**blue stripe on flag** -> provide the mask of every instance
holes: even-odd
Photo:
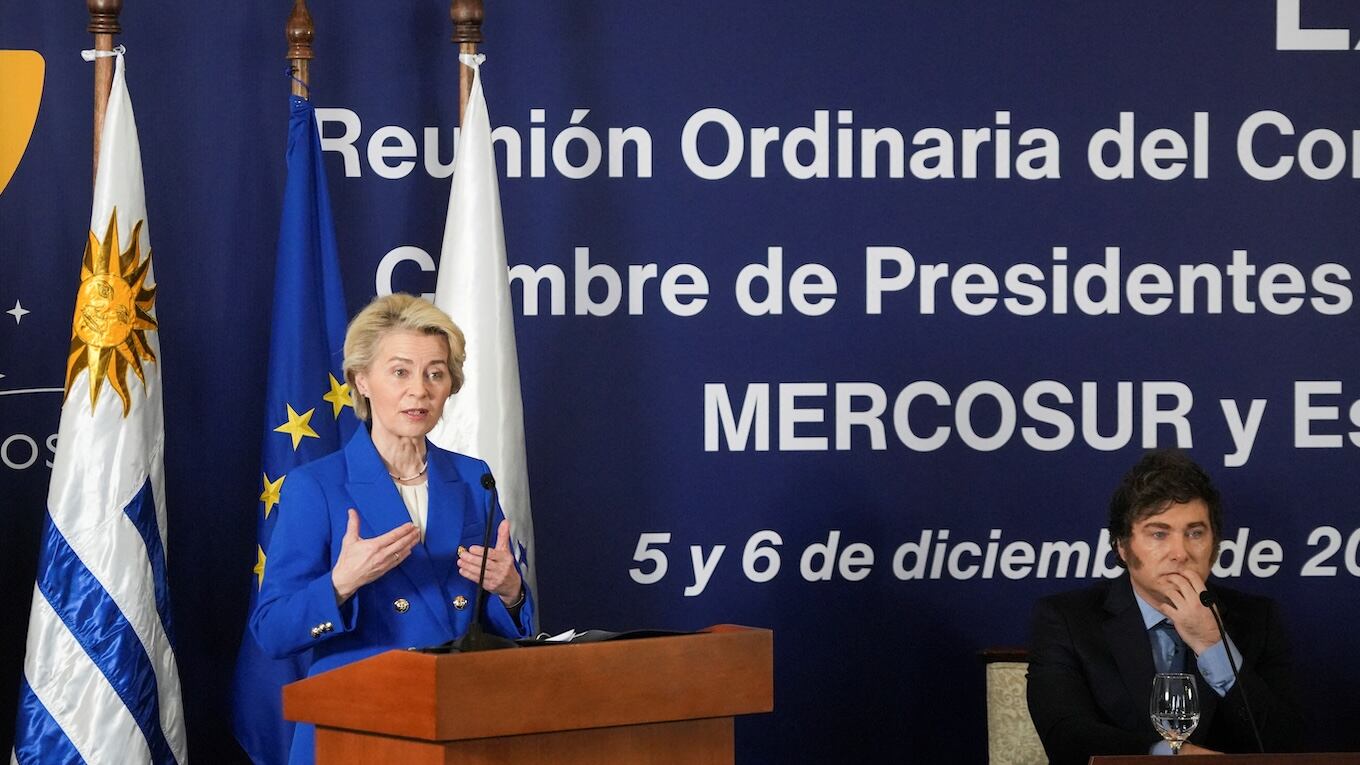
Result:
[[[56,764],[61,765],[84,765],[85,761],[61,727],[34,693],[28,683],[26,677],[21,677],[18,719],[20,723],[15,736],[14,755],[20,765]]]
[[[144,541],[153,575],[156,607],[164,630],[173,648],[177,643],[174,635],[164,552],[158,528],[154,495],[149,480],[124,510]]]
[[[154,763],[177,763],[160,725],[159,702],[156,676],[153,663],[132,626],[101,584],[85,566],[48,516],[45,525],[45,536],[39,567],[38,588],[77,641],[108,680],[146,737]],[[148,480],[132,503],[154,505]]]

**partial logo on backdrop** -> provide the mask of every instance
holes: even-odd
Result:
[[[0,195],[13,177],[27,149],[39,112],[45,72],[45,61],[38,52],[27,50],[0,50],[0,116]],[[54,454],[56,437],[55,432],[46,437],[5,428],[0,434],[0,469],[19,470],[42,466],[51,467],[51,458]],[[24,332],[23,320],[31,312],[12,294],[7,290],[0,298],[5,301],[0,307],[0,318],[8,331]],[[61,389],[43,388],[11,388],[7,373],[14,372],[9,366],[15,359],[5,358],[6,365],[0,368],[0,396],[57,393]]]
[[[16,170],[29,142],[39,109],[44,77],[45,63],[41,55],[34,51],[0,50],[0,81],[5,85],[0,91],[0,193],[2,193]]]
[[[1306,13],[1304,8],[1305,0],[1276,0],[1276,50],[1313,51],[1331,51],[1360,50],[1360,41],[1352,48],[1352,29],[1317,25],[1336,22],[1321,17],[1323,12],[1335,12],[1338,3],[1319,3],[1309,0]],[[1360,5],[1352,2],[1350,7],[1355,8]]]

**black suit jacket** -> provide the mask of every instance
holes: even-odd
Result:
[[[1145,754],[1160,738],[1151,724],[1149,700],[1155,669],[1152,646],[1127,573],[1117,579],[1103,581],[1090,588],[1047,597],[1035,605],[1027,689],[1029,711],[1051,762],[1059,765],[1085,763],[1092,754]],[[1222,752],[1256,752],[1242,696],[1247,693],[1267,751],[1289,751],[1298,746],[1303,720],[1292,689],[1292,670],[1283,625],[1274,602],[1266,598],[1244,594],[1214,584],[1225,626],[1243,658],[1240,679],[1223,699],[1200,677],[1202,719],[1189,741]]]

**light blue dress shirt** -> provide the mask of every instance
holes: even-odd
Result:
[[[1177,650],[1189,650],[1183,643],[1157,626],[1167,619],[1163,614],[1144,600],[1134,591],[1135,599],[1138,605],[1154,651],[1154,662],[1159,671],[1185,671],[1184,657],[1177,654]],[[1225,634],[1223,639],[1208,648],[1195,659],[1200,674],[1219,697],[1224,697],[1233,686],[1234,680],[1227,653],[1232,652],[1232,658],[1238,667],[1242,666],[1242,656]],[[1151,747],[1148,753],[1154,755],[1171,755],[1170,745],[1162,740]]]

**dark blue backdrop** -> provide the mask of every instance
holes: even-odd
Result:
[[[1112,452],[1090,447],[1080,435],[1081,382],[1099,382],[1100,433],[1115,430],[1115,383],[1177,380],[1193,393],[1191,451],[1219,480],[1227,502],[1230,537],[1247,528],[1250,541],[1278,541],[1283,562],[1270,576],[1243,571],[1238,585],[1281,598],[1290,616],[1317,748],[1360,749],[1358,670],[1345,649],[1357,625],[1360,332],[1350,275],[1359,265],[1354,132],[1360,51],[1277,51],[1276,2],[949,2],[850,4],[834,13],[825,2],[488,4],[484,72],[492,122],[518,131],[523,167],[500,181],[511,264],[558,265],[566,276],[564,316],[548,312],[545,287],[535,316],[515,294],[544,627],[700,627],[719,621],[768,626],[776,631],[776,713],[745,721],[737,729],[741,762],[979,760],[984,756],[983,646],[1023,644],[1030,602],[1082,582],[1070,574],[898,580],[893,551],[925,530],[949,532],[949,543],[1081,541],[1094,545],[1117,479],[1138,456],[1143,420],[1135,415],[1132,440]],[[170,563],[191,750],[198,761],[230,761],[229,682],[254,564],[258,448],[289,86],[283,75],[283,23],[291,3],[127,3],[120,40],[141,132],[165,371]],[[60,396],[14,391],[61,386],[71,307],[89,208],[91,70],[78,56],[89,45],[83,3],[9,4],[0,10],[0,48],[38,50],[47,61],[42,107],[26,157],[0,199],[0,303],[32,311],[17,321],[0,314],[0,574],[10,617],[0,627],[0,749],[8,749],[49,469],[46,438],[56,431]],[[355,142],[358,177],[348,177],[342,151],[326,152],[348,296],[352,311],[378,290],[380,264],[392,249],[417,246],[437,259],[448,197],[448,181],[425,171],[425,127],[437,127],[438,162],[452,155],[457,79],[445,3],[315,4],[314,103],[348,112],[363,125]],[[911,450],[896,436],[896,394],[913,381],[936,381],[955,402],[970,382],[1000,382],[1019,406],[1027,386],[1054,379],[1077,395],[1075,439],[1048,452],[1028,446],[1019,428],[1035,426],[1043,437],[1058,431],[1021,412],[1014,435],[999,449],[972,449],[958,434],[951,409],[924,398],[910,406],[911,425],[921,436],[939,426],[955,427],[944,446]],[[1223,309],[1140,315],[1125,296],[1116,316],[1052,310],[1053,247],[1066,247],[1070,277],[1120,247],[1123,280],[1137,264],[1212,264],[1224,275]],[[950,297],[950,280],[941,281],[933,314],[920,310],[920,281],[885,297],[881,314],[866,314],[865,247],[908,249],[919,265],[980,263],[1001,274],[1020,262],[1036,264],[1050,304],[1033,317],[1002,308],[967,316]],[[667,312],[650,280],[641,316],[623,306],[607,316],[577,315],[574,248],[587,247],[592,264],[694,264],[708,277],[710,300],[695,317]],[[1138,141],[1155,128],[1173,128],[1190,144],[1195,112],[1208,112],[1207,178],[1099,180],[1087,165],[1087,139],[1132,112]],[[1023,150],[1020,134],[1043,127],[1057,137],[1056,178],[1028,179],[994,172],[996,136],[983,146],[977,178],[922,179],[911,171],[912,138],[922,128],[941,128],[960,144],[965,128],[1009,128],[1012,158]],[[733,296],[739,271],[782,246],[785,274],[817,262],[836,275],[838,299],[826,315],[747,315]],[[1293,151],[1306,131],[1324,128],[1346,152],[1339,175],[1320,181],[1295,167],[1279,181],[1253,178],[1238,159],[1238,127],[1253,114],[1274,109],[1295,122],[1297,135],[1267,129],[1253,143],[1262,163]],[[705,384],[723,383],[738,414],[748,383],[769,383],[770,450],[734,449],[724,434],[716,451],[705,450]],[[727,178],[701,179],[684,160],[684,127],[702,109],[725,110],[745,135],[744,161]],[[848,449],[836,449],[835,383],[871,382],[885,391],[885,449],[873,449],[868,429],[854,428]],[[842,546],[865,542],[875,554],[872,570],[860,581],[805,581],[799,557],[839,530]],[[797,179],[785,168],[784,139],[827,109],[830,178]],[[582,179],[566,178],[552,155],[575,110],[605,145],[600,169]],[[780,450],[780,384],[827,383],[825,395],[795,399],[823,421],[803,421],[790,434],[829,438],[815,451]],[[905,137],[906,177],[865,177],[858,130],[895,127]],[[1266,401],[1259,432],[1246,465],[1227,468],[1223,456],[1234,451],[1218,400]],[[1314,405],[1336,407],[1311,433],[1340,438],[1339,447],[1302,448],[1293,390],[1297,381],[1337,381]],[[1301,296],[1319,301],[1281,315],[1259,301],[1259,277],[1272,264],[1291,264],[1304,275]],[[414,167],[404,178],[381,178],[370,161],[370,137],[396,125],[415,139]],[[651,175],[640,174],[630,145],[620,178],[608,173],[609,128],[643,127],[651,141]],[[641,534],[669,533],[667,575],[640,585],[630,573]],[[1303,0],[1301,27],[1360,30],[1360,5]],[[757,532],[777,532],[779,573],[766,583],[743,574],[743,549]],[[1226,270],[1235,249],[1256,265],[1250,314],[1236,308]],[[705,590],[690,597],[692,546],[726,545]],[[402,260],[392,273],[392,288],[432,291],[435,273]],[[763,177],[752,177],[751,128],[778,127]],[[985,397],[974,408],[975,430],[985,437],[998,427],[998,405]],[[699,153],[716,165],[727,145],[713,125],[699,133]],[[851,177],[838,177],[838,128],[852,128]],[[532,175],[533,128],[543,130],[543,177]],[[343,135],[344,111],[330,111],[324,134]],[[1340,265],[1320,289],[1311,279],[1322,264]],[[566,145],[565,163],[581,165],[584,145]],[[1332,575],[1302,576],[1314,556]],[[1309,156],[1320,166],[1331,159],[1325,142]],[[1172,445],[1175,432],[1163,426],[1158,443]]]

